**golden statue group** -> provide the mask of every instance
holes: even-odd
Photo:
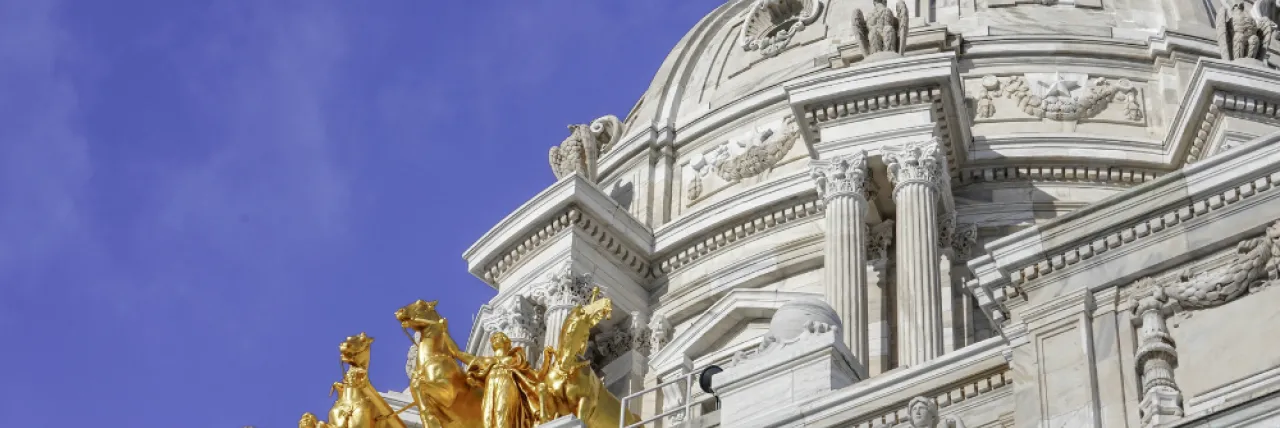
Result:
[[[413,403],[394,411],[370,384],[367,373],[372,339],[363,333],[347,338],[340,346],[341,360],[346,368],[342,381],[334,383],[331,393],[337,392],[339,396],[329,413],[327,423],[306,412],[299,422],[299,428],[406,428],[398,414],[416,405],[424,428],[528,428],[565,416],[574,415],[590,428],[617,428],[623,416],[619,400],[609,392],[584,357],[592,328],[612,315],[612,304],[609,298],[596,299],[597,288],[590,303],[573,308],[565,321],[557,346],[545,348],[541,366],[535,369],[521,347],[513,347],[509,338],[502,332],[494,332],[490,339],[492,356],[477,356],[464,353],[449,335],[447,321],[435,309],[436,303],[419,300],[396,311],[395,316],[417,347],[416,363],[410,376],[410,387]],[[628,411],[625,416],[629,425],[639,419]]]

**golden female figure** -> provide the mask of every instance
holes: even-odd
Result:
[[[537,410],[537,387],[539,380],[527,361],[523,348],[519,347],[512,348],[510,339],[502,332],[493,333],[490,341],[495,355],[491,357],[476,357],[468,367],[468,381],[474,384],[483,384],[484,394],[482,408],[484,428],[532,428],[538,421]]]

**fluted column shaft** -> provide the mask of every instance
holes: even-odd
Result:
[[[868,329],[868,295],[866,265],[867,258],[866,254],[867,236],[865,217],[868,206],[865,183],[867,164],[865,153],[859,152],[851,155],[839,156],[826,160],[816,160],[811,163],[811,175],[825,206],[825,217],[826,235],[824,243],[824,293],[828,302],[839,316],[843,324],[842,338],[852,353],[865,368],[868,363],[869,352]]]
[[[936,142],[932,141],[885,149],[884,158],[891,180],[894,184],[893,197],[895,201],[897,217],[896,228],[897,304],[899,334],[898,349],[900,366],[914,366],[935,358],[943,353],[942,287],[941,282],[938,220],[940,187],[943,161]]]

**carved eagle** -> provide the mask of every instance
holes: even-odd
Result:
[[[1223,8],[1218,13],[1216,25],[1219,49],[1223,60],[1236,60],[1246,58],[1260,60],[1265,60],[1267,50],[1274,35],[1276,25],[1269,17],[1269,8],[1266,1],[1258,0],[1252,9],[1247,11],[1244,4],[1238,1],[1230,0],[1224,0]]]

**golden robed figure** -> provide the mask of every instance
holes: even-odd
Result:
[[[368,351],[373,339],[363,335],[350,337],[342,345],[342,361],[350,365],[342,382],[334,383],[334,391],[342,392],[330,413],[330,422],[320,422],[312,413],[305,413],[299,423],[299,428],[402,428],[406,425],[397,417],[401,412],[416,406],[423,428],[532,428],[560,417],[574,415],[590,428],[616,428],[624,417],[629,425],[640,419],[629,411],[623,414],[619,400],[607,390],[584,356],[592,328],[612,316],[612,301],[607,298],[598,298],[599,288],[593,290],[591,302],[571,310],[560,333],[558,347],[545,347],[541,368],[533,368],[523,347],[514,347],[505,332],[495,332],[489,337],[493,356],[475,356],[463,352],[449,335],[447,320],[435,310],[437,302],[419,300],[397,310],[395,316],[417,348],[415,364],[410,376],[410,393],[414,402],[395,412],[368,382]]]

